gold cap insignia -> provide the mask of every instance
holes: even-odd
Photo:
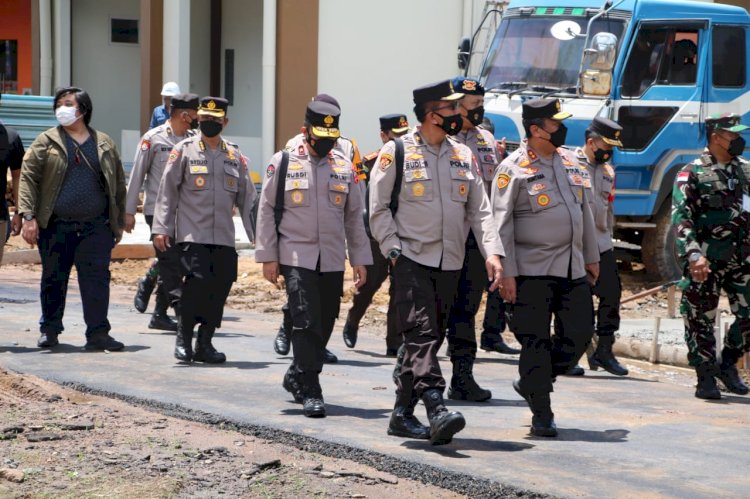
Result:
[[[462,89],[464,90],[471,91],[475,91],[476,89],[476,82],[472,80],[464,80],[462,84]]]
[[[334,119],[331,115],[327,115],[324,119],[324,124],[328,127],[329,127],[334,123]]]
[[[216,108],[216,104],[215,101],[211,100],[206,104],[206,108],[210,110],[212,110]]]

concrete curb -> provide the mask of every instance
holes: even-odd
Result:
[[[651,342],[647,342],[631,337],[619,337],[612,348],[615,355],[649,362],[651,355]],[[688,350],[686,346],[665,345],[659,344],[657,350],[656,363],[673,365],[681,367],[690,368],[687,358]]]

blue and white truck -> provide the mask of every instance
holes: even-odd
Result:
[[[505,137],[511,150],[522,140],[521,105],[525,100],[543,96],[558,97],[573,117],[566,121],[569,146],[580,145],[584,140],[584,130],[595,115],[616,119],[623,127],[623,147],[616,151],[612,161],[617,171],[615,205],[617,239],[641,246],[642,259],[650,275],[667,280],[680,273],[674,254],[674,238],[670,218],[672,184],[678,169],[701,153],[705,142],[703,119],[713,113],[734,112],[743,116],[743,121],[750,121],[750,83],[748,63],[750,16],[744,8],[689,0],[595,0],[512,0],[504,7],[500,23],[484,54],[479,77],[488,91],[485,97],[486,116],[494,123],[496,138]],[[459,64],[464,67],[472,51],[470,39],[464,39],[459,48]]]

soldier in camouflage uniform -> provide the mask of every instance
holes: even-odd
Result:
[[[673,191],[672,223],[676,228],[676,243],[679,258],[684,262],[683,294],[680,308],[685,320],[685,331],[689,363],[696,369],[698,380],[695,396],[704,399],[720,399],[715,377],[719,378],[732,393],[746,395],[750,389],[741,381],[735,363],[749,347],[750,322],[750,216],[746,211],[750,204],[750,163],[740,156],[746,143],[738,133],[749,128],[739,123],[739,115],[725,114],[705,119],[708,146],[702,155],[678,173]],[[732,313],[736,318],[725,338],[720,365],[716,366],[716,348],[713,330],[721,288],[727,293]]]

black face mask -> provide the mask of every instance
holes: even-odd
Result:
[[[223,126],[221,123],[211,120],[207,121],[203,121],[199,122],[199,126],[202,134],[210,138],[214,137],[221,133]]]
[[[438,126],[447,134],[453,136],[458,134],[462,130],[463,124],[463,117],[459,114],[449,116],[445,116],[439,115],[443,118],[443,122]]]
[[[740,156],[744,151],[746,141],[742,137],[738,137],[729,142],[729,146],[727,152],[733,157]]]
[[[597,149],[594,153],[594,161],[599,164],[600,164],[604,163],[610,159],[612,152],[612,151],[605,150],[600,148],[601,149]]]
[[[567,128],[564,124],[560,124],[558,129],[553,133],[548,132],[544,130],[546,133],[550,134],[549,142],[555,147],[560,147],[565,144],[566,137],[567,133]]]
[[[199,127],[199,123],[198,119],[192,119],[190,123],[190,129],[194,130],[198,128]]]
[[[475,127],[483,123],[484,115],[485,110],[483,106],[479,106],[471,110],[467,110],[469,123],[470,121]]]
[[[333,148],[336,142],[336,139],[317,139],[313,138],[309,133],[306,138],[307,143],[312,147],[318,157],[322,158],[328,155],[328,154]]]

